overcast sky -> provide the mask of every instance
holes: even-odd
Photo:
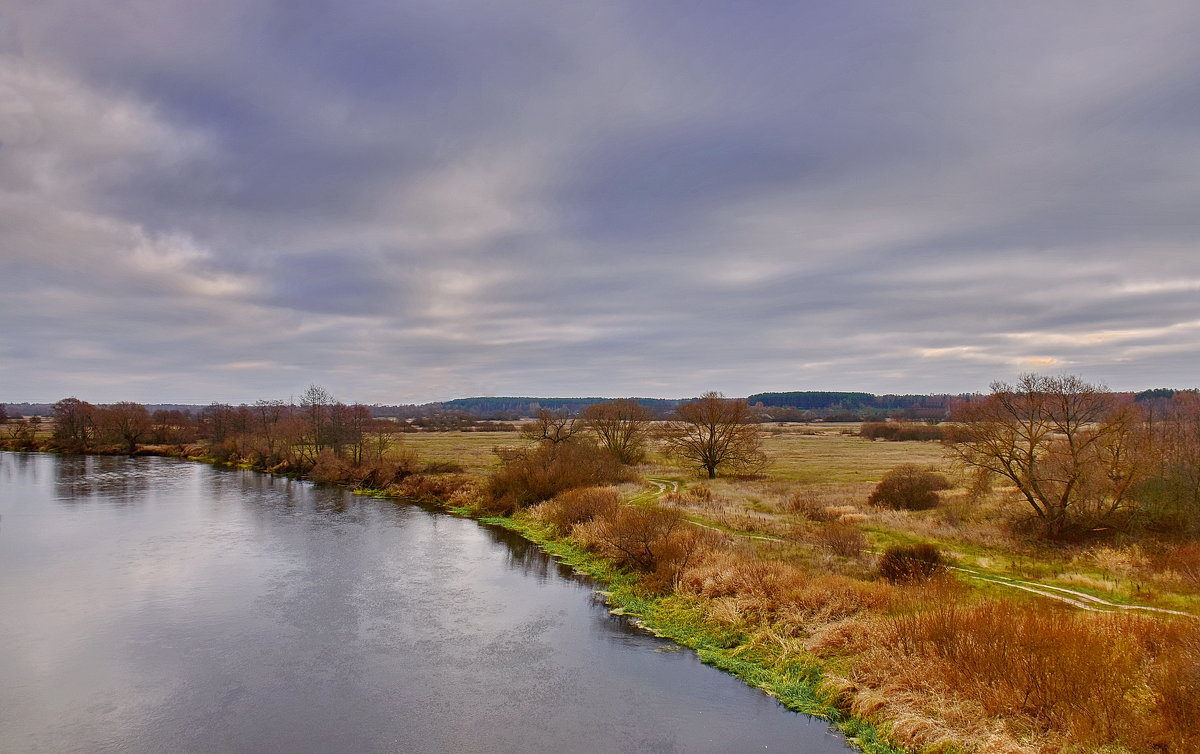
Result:
[[[90,401],[199,402],[286,398],[317,382],[349,402],[408,403],[477,395],[690,396],[709,389],[741,396],[763,390],[975,391],[1023,372],[1072,373],[1117,389],[1197,386],[1200,358],[1200,3],[1181,2],[786,2],[457,0],[278,0],[9,0],[0,7],[0,401],[52,401],[71,394]]]

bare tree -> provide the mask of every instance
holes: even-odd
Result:
[[[703,468],[710,478],[715,478],[719,468],[724,467],[745,471],[755,471],[765,465],[766,457],[761,451],[761,437],[754,410],[742,399],[726,399],[721,393],[707,392],[697,399],[680,405],[676,410],[676,419],[665,426],[663,433],[669,453]]]
[[[651,425],[651,415],[648,409],[630,398],[589,405],[584,411],[582,417],[587,426],[596,433],[602,446],[622,463],[628,465],[640,463],[644,458]]]
[[[1171,530],[1195,532],[1200,528],[1200,395],[1192,391],[1180,391],[1168,400],[1153,400],[1147,413],[1149,419],[1150,451],[1147,456],[1152,472],[1151,478],[1139,491],[1139,503],[1152,525]]]
[[[1117,400],[1106,388],[1086,383],[1076,376],[1044,376],[1025,374],[1014,385],[993,382],[991,395],[964,402],[951,415],[959,425],[948,445],[954,457],[965,464],[995,473],[1013,483],[1051,535],[1063,534],[1073,523],[1099,522],[1123,507],[1131,507],[1134,487],[1143,474],[1142,455],[1137,449],[1143,425],[1133,407]]]
[[[100,425],[111,438],[124,444],[130,455],[134,453],[138,444],[149,435],[153,427],[152,419],[147,409],[141,404],[126,401],[116,403],[99,411]]]
[[[552,412],[542,408],[532,421],[522,426],[522,435],[528,439],[535,440],[555,445],[569,441],[584,428],[584,424],[572,417],[565,411]]]
[[[87,449],[90,445],[95,433],[95,406],[70,396],[55,403],[53,411],[54,420],[53,439],[56,445],[64,449],[78,452]]]
[[[333,396],[324,388],[314,384],[309,386],[299,400],[302,413],[307,418],[309,439],[313,458],[330,443],[330,410],[334,400]]]

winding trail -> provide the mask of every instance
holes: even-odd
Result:
[[[1015,579],[952,565],[949,569],[961,573],[970,578],[996,585],[1021,590],[1064,603],[1086,611],[1106,613],[1116,613],[1122,611],[1143,611],[1181,616],[1200,619],[1198,615],[1188,612],[1143,605],[1117,603],[1077,590],[1030,581]],[[627,502],[640,505],[653,502],[671,492],[679,492],[680,482],[674,479],[647,477],[646,481],[652,488],[630,498]],[[764,541],[787,542],[781,538],[734,532],[688,518],[691,524],[732,536]]]

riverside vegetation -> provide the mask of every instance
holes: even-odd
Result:
[[[754,424],[741,402],[707,394],[708,410],[683,411],[674,422],[653,422],[628,402],[601,404],[577,417],[546,412],[522,428],[472,425],[469,432],[412,432],[312,389],[297,406],[268,402],[242,407],[213,407],[200,417],[141,415],[131,403],[99,408],[68,398],[51,423],[2,427],[9,448],[154,452],[238,464],[430,503],[517,531],[604,584],[612,605],[798,710],[832,719],[867,751],[1107,752],[1188,752],[1200,749],[1200,622],[1186,614],[1200,614],[1200,401],[1190,392],[1135,403],[1072,378],[1027,377],[957,407],[949,425]],[[723,438],[737,438],[738,452],[715,459]]]

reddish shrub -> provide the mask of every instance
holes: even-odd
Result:
[[[877,568],[879,575],[884,579],[893,583],[909,583],[926,581],[944,570],[944,562],[936,545],[924,544],[888,547],[881,555]]]
[[[868,498],[869,504],[881,507],[910,510],[924,510],[936,507],[939,502],[938,491],[948,489],[952,486],[944,475],[932,471],[913,464],[904,464],[889,471]]]
[[[562,532],[569,534],[576,525],[590,521],[600,515],[612,514],[620,504],[620,495],[614,487],[589,487],[573,489],[560,493],[550,500],[539,505],[533,512],[537,518],[553,525]]]
[[[535,503],[547,500],[564,491],[581,487],[611,485],[634,477],[611,455],[592,442],[574,439],[568,442],[553,443],[545,442],[534,447],[515,451],[497,450],[503,465],[488,478],[486,486],[487,500],[484,504],[490,512],[508,513]]]

